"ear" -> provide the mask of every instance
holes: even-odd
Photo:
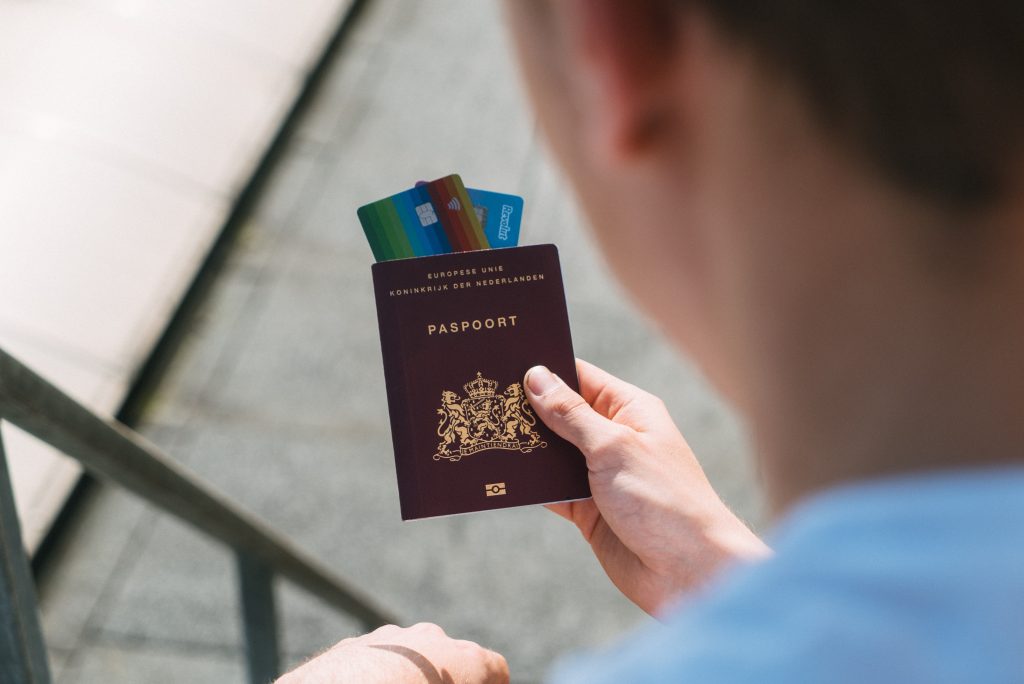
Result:
[[[681,15],[678,5],[670,0],[559,0],[567,27],[571,27],[569,38],[570,58],[576,62],[585,111],[581,114],[590,146],[609,163],[628,163],[644,153],[660,131],[670,99],[667,94],[677,45],[677,30]]]

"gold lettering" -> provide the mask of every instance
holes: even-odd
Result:
[[[431,323],[426,324],[426,331],[428,336],[475,331],[489,330],[513,327],[517,325],[518,314],[506,314],[508,315],[458,321]]]

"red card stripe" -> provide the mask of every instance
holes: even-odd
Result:
[[[448,203],[453,199],[444,178],[430,182],[427,186],[430,196],[435,205],[436,212],[452,245],[460,251],[470,251],[472,247],[463,226],[458,220],[458,216],[453,214],[448,208]]]
[[[463,233],[466,237],[466,241],[469,246],[468,250],[476,250],[482,247],[479,242],[469,218],[468,214],[471,210],[465,206],[464,200],[459,197],[458,188],[453,175],[443,179],[445,188],[448,195],[458,201],[462,209],[457,212],[451,212],[451,214],[458,223]]]

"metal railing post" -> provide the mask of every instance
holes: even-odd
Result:
[[[0,682],[15,682],[27,684],[47,684],[51,682],[45,644],[41,631],[38,615],[35,588],[22,540],[5,453],[0,436]]]
[[[288,580],[372,628],[395,621],[373,601],[340,579],[327,567],[299,549],[285,537],[227,498],[123,424],[99,417],[0,349],[0,416],[78,461],[92,474],[115,483],[240,553],[246,553],[271,567],[276,575]]]
[[[255,684],[265,684],[278,676],[280,665],[273,583],[277,576],[289,581],[370,628],[397,621],[361,593],[253,515],[231,501],[121,423],[96,415],[0,349],[0,417],[79,461],[92,474],[110,480],[180,520],[190,524],[236,552],[242,618],[250,680]],[[47,655],[40,630],[33,582],[22,542],[4,453],[0,443],[0,683],[50,684]]]
[[[239,591],[249,679],[252,684],[266,684],[276,678],[280,673],[277,621],[273,583],[273,574],[266,564],[244,552],[236,554],[239,583]]]

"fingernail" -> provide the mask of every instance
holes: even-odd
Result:
[[[556,387],[558,383],[558,379],[549,369],[544,366],[535,366],[527,371],[526,378],[526,382],[530,391],[535,395],[542,395]]]

